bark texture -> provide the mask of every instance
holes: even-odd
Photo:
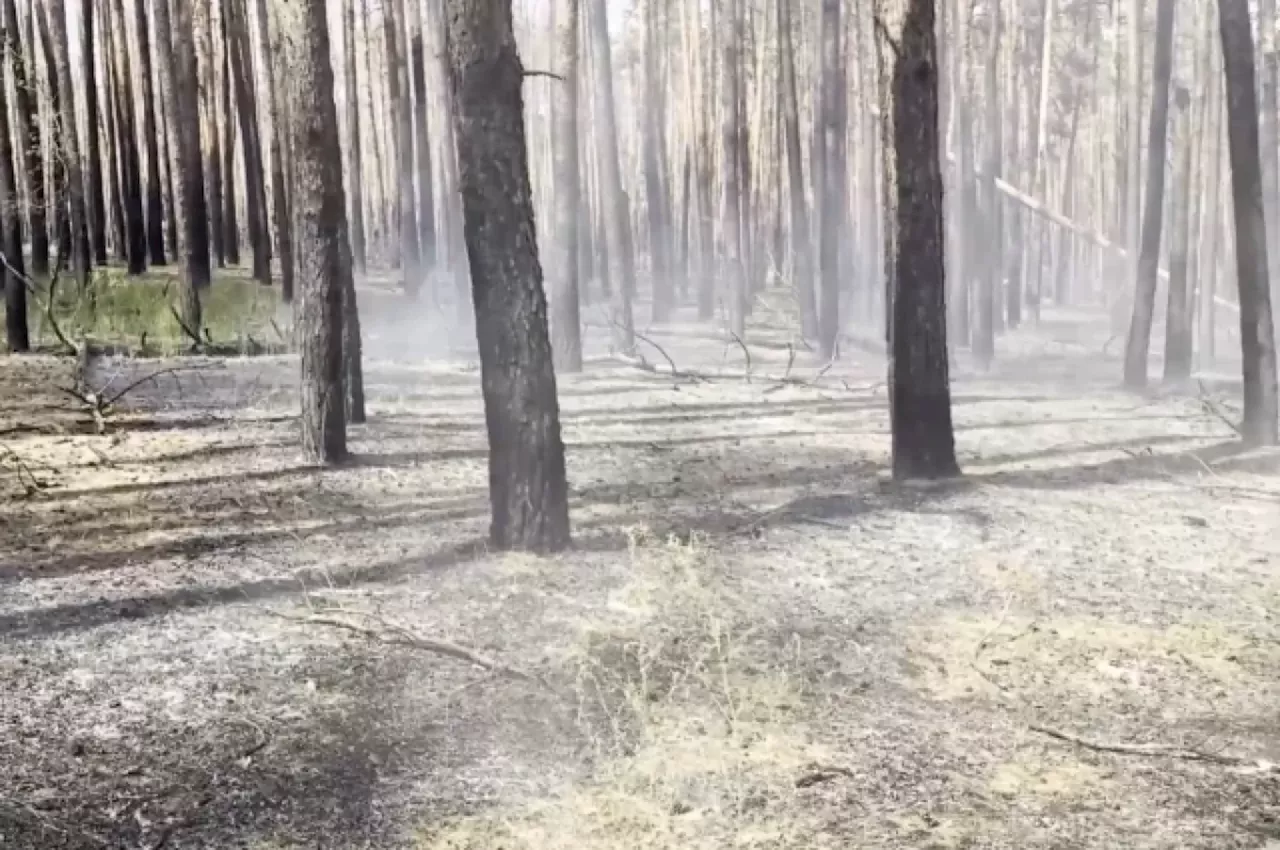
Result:
[[[281,0],[278,5],[283,53],[289,69],[289,100],[295,105],[291,131],[297,237],[298,301],[295,324],[301,356],[302,448],[305,458],[316,463],[336,463],[346,456],[344,367],[343,358],[343,310],[350,265],[344,254],[347,235],[342,163],[325,6],[310,0]]]
[[[564,549],[570,541],[565,464],[541,270],[537,252],[523,113],[523,71],[513,33],[511,0],[447,0],[447,25],[466,244],[470,263],[490,451],[491,543],[498,548],[546,552]]]
[[[580,314],[579,237],[581,226],[581,198],[579,121],[580,61],[580,0],[559,0],[559,42],[563,65],[561,73],[563,81],[553,100],[553,124],[555,128],[555,224],[552,242],[556,253],[552,270],[555,277],[554,295],[551,299],[551,327],[555,367],[561,373],[582,371],[582,350]]]

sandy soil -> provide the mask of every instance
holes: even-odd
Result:
[[[269,358],[215,362],[137,388],[101,436],[56,385],[71,382],[67,365],[45,358],[9,360],[0,371],[0,766],[0,847],[27,848],[823,848],[1259,848],[1280,837],[1280,532],[1280,455],[1238,451],[1232,430],[1194,394],[1117,392],[1118,367],[1080,316],[1060,315],[1001,341],[1005,360],[988,376],[957,363],[955,410],[964,481],[908,488],[887,482],[887,414],[880,361],[858,350],[822,377],[807,353],[789,368],[784,335],[755,334],[748,382],[742,352],[688,326],[651,335],[679,364],[723,377],[682,381],[600,361],[560,382],[574,503],[576,551],[551,560],[486,553],[485,452],[476,366],[464,361],[370,360],[371,424],[352,429],[356,463],[323,472],[301,465],[294,449],[293,363]],[[450,640],[539,677],[532,684],[417,649],[388,645],[295,618],[333,607]],[[120,385],[171,363],[102,361],[90,383]],[[1049,736],[1045,728],[1099,743],[1184,749],[1183,756],[1103,752]]]

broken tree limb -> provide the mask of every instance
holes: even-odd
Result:
[[[1198,761],[1231,766],[1249,766],[1256,767],[1261,764],[1260,760],[1239,758],[1205,751],[1171,746],[1101,742],[1074,735],[1058,729],[1040,724],[1030,724],[1028,728],[1035,732],[1063,742],[1099,752],[1148,757],[1161,757],[1192,761]]]

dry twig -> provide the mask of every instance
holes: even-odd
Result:
[[[1064,742],[1073,744],[1094,751],[1148,757],[1163,757],[1191,761],[1198,761],[1231,766],[1257,766],[1261,764],[1259,760],[1238,758],[1200,750],[1171,746],[1101,742],[1077,736],[1049,726],[1033,723],[1028,727],[1033,731]]]
[[[746,345],[741,336],[732,330],[729,330],[729,334],[738,345],[744,353],[745,363],[745,371],[744,376],[746,383],[750,384],[752,381],[752,358]]]

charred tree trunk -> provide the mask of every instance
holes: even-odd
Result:
[[[1193,202],[1192,179],[1193,133],[1189,124],[1192,113],[1189,91],[1179,87],[1176,97],[1177,114],[1183,150],[1175,165],[1172,197],[1170,231],[1173,239],[1169,252],[1169,281],[1167,297],[1166,326],[1164,353],[1164,382],[1174,384],[1187,381],[1191,376],[1193,356],[1192,302],[1188,285],[1189,218]]]
[[[34,44],[28,44],[25,52],[21,40],[15,0],[4,0],[10,65],[13,75],[17,137],[25,176],[27,220],[31,244],[31,271],[34,276],[43,277],[49,274],[49,244],[46,212],[45,179],[41,123],[35,91],[35,65],[28,57],[34,55]]]
[[[447,16],[466,241],[471,270],[490,451],[491,543],[497,548],[556,552],[570,543],[564,449],[561,437],[556,386],[535,233],[524,124],[523,73],[513,33],[511,0],[448,0]]]
[[[207,206],[205,198],[199,108],[199,98],[192,5],[196,0],[154,0],[159,59],[168,69],[168,122],[177,150],[177,183],[182,212],[183,237],[181,241],[183,277],[182,305],[184,322],[190,331],[198,335],[203,331],[201,303],[202,293],[211,283]]]
[[[818,128],[818,169],[821,173],[820,213],[819,254],[820,281],[819,306],[819,351],[824,360],[836,357],[840,325],[840,241],[845,237],[840,226],[843,216],[843,170],[840,166],[845,138],[840,106],[842,101],[841,93],[845,82],[842,72],[842,0],[822,0],[822,48],[819,117],[814,118]]]
[[[422,285],[419,232],[417,226],[414,169],[413,122],[411,99],[400,44],[402,23],[399,19],[401,11],[399,0],[388,0],[383,6],[387,68],[387,86],[395,135],[395,148],[398,167],[398,200],[394,205],[393,217],[399,221],[399,251],[404,290],[412,298],[416,298]]]
[[[4,268],[0,270],[0,279],[3,283],[5,301],[7,345],[10,352],[27,352],[30,348],[28,325],[26,289],[21,222],[18,214],[16,177],[10,132],[7,90],[9,68],[18,64],[16,35],[18,23],[11,2],[0,8],[0,247],[5,261]]]
[[[791,0],[777,0],[777,11],[780,29],[779,42],[782,79],[782,106],[789,184],[791,273],[800,308],[802,335],[810,340],[817,336],[818,324],[815,300],[811,236],[805,187],[803,156],[800,137],[799,102],[796,76],[794,38],[792,32]]]
[[[635,263],[631,248],[629,211],[622,183],[611,49],[608,32],[607,6],[604,0],[593,0],[587,17],[593,67],[594,113],[597,147],[596,155],[600,170],[600,205],[605,227],[606,246],[611,267],[617,271],[612,321],[615,347],[623,354],[632,354],[635,348],[633,302],[636,286]],[[602,268],[602,274],[613,279],[613,273]]]
[[[118,146],[121,159],[121,173],[124,211],[127,235],[127,264],[129,275],[139,275],[146,271],[148,244],[142,181],[142,165],[138,142],[137,122],[133,90],[133,72],[127,35],[127,18],[125,14],[123,0],[118,0],[112,9],[120,39],[114,46],[115,94],[115,106],[117,113]]]
[[[552,315],[550,324],[555,367],[561,373],[582,371],[582,359],[579,280],[579,235],[581,231],[581,190],[579,137],[580,17],[580,0],[560,0],[558,37],[563,65],[561,90],[555,93],[552,105],[555,131],[555,228],[552,241],[556,252],[552,268],[555,284],[551,302]]]
[[[424,34],[418,0],[405,0],[405,22],[409,53],[408,60],[412,75],[416,173],[418,193],[417,202],[420,254],[424,275],[429,277],[433,272],[437,259],[437,245],[434,191],[427,102]]]
[[[87,291],[90,281],[91,260],[86,217],[87,213],[80,154],[76,128],[76,115],[65,9],[60,7],[46,10],[50,38],[54,55],[54,70],[58,78],[59,98],[59,154],[63,161],[71,237],[71,254],[72,268],[81,292]]]
[[[113,20],[110,8],[105,0],[101,0],[98,11],[102,25],[103,89],[106,101],[104,110],[107,145],[107,192],[110,215],[114,228],[113,237],[116,259],[127,262],[129,254],[128,216],[124,194],[126,182],[124,171],[125,166],[121,150],[127,139],[120,130],[120,122],[118,73],[115,65],[116,53],[114,47]],[[130,137],[126,143],[131,147],[135,145],[135,140]]]
[[[86,150],[87,166],[86,178],[88,220],[90,228],[91,249],[94,263],[104,266],[107,262],[106,209],[103,184],[96,65],[95,0],[81,0],[82,54],[81,59],[84,72],[85,96],[85,108],[87,120]]]
[[[292,224],[290,215],[289,184],[287,177],[283,140],[286,134],[284,111],[280,102],[277,81],[287,76],[285,67],[277,67],[280,51],[278,41],[280,32],[272,33],[266,0],[257,0],[256,15],[260,41],[264,50],[266,66],[270,71],[266,76],[266,94],[270,129],[269,158],[271,173],[271,212],[275,234],[275,255],[279,260],[281,272],[281,298],[286,303],[291,302],[294,294],[294,253],[292,243]]]
[[[222,217],[223,212],[222,187],[223,180],[221,142],[217,119],[218,107],[218,94],[213,32],[213,0],[200,0],[204,12],[199,41],[199,62],[204,71],[200,79],[200,102],[205,118],[201,135],[205,145],[204,156],[204,173],[206,185],[206,207],[208,211],[208,230],[212,253],[219,267],[225,267],[226,263]]]
[[[224,0],[223,10],[226,15],[232,66],[232,73],[240,128],[245,180],[245,202],[246,224],[253,256],[252,270],[253,278],[265,284],[271,283],[271,240],[265,217],[266,195],[252,57],[248,32],[247,13],[244,0]]]
[[[742,216],[743,192],[740,153],[738,145],[739,125],[743,119],[739,97],[739,63],[741,28],[736,24],[741,12],[741,0],[726,0],[730,20],[725,22],[722,61],[723,74],[721,91],[723,216],[721,234],[722,238],[721,277],[723,285],[721,290],[726,301],[730,331],[741,339],[745,333],[747,290],[747,266],[744,255]],[[827,5],[840,2],[838,0],[827,0]]]
[[[325,4],[307,0],[281,0],[278,4],[293,112],[290,137],[293,165],[300,287],[296,331],[301,354],[302,448],[307,461],[330,464],[343,460],[347,456],[343,348],[343,317],[344,301],[351,266],[344,256],[347,233],[340,144]]]
[[[659,63],[658,12],[656,0],[647,0],[644,4],[644,49],[643,86],[646,119],[643,123],[643,163],[650,256],[650,271],[652,298],[652,319],[656,322],[668,321],[673,304],[670,231],[668,206],[663,178],[664,147],[666,143],[663,89]]]
[[[345,97],[346,118],[350,137],[347,162],[350,238],[353,268],[353,272],[365,273],[367,261],[364,214],[363,163],[359,113],[358,82],[355,41],[355,0],[343,0],[344,31],[343,38]]]
[[[146,2],[135,2],[135,34],[137,39],[143,115],[143,143],[146,149],[147,165],[146,210],[147,245],[152,265],[163,266],[167,261],[164,239],[164,217],[163,188],[160,176],[160,162],[161,150],[155,100],[153,64],[147,6]]]
[[[945,276],[943,218],[943,187],[939,125],[939,82],[933,0],[910,0],[897,28],[888,25],[898,46],[882,64],[893,69],[888,84],[890,106],[887,112],[894,149],[885,174],[892,177],[890,224],[892,245],[889,385],[894,478],[900,479],[952,477],[959,474],[952,425],[946,335]]]
[[[222,142],[223,208],[222,216],[223,234],[222,242],[227,264],[239,266],[241,259],[237,204],[235,159],[236,137],[236,121],[232,96],[232,61],[233,47],[229,37],[228,20],[231,15],[228,3],[224,1],[221,8],[220,23],[220,36],[222,47],[222,56],[220,88],[221,115],[223,136]]]
[[[1129,389],[1141,389],[1146,386],[1151,332],[1153,320],[1163,226],[1170,84],[1172,72],[1175,0],[1160,0],[1158,7],[1148,154],[1147,196],[1143,222],[1141,247],[1132,314],[1125,353],[1124,382]]]
[[[1232,180],[1243,365],[1244,415],[1241,431],[1246,442],[1257,445],[1275,445],[1278,441],[1277,363],[1272,308],[1268,278],[1267,231],[1262,194],[1262,175],[1253,40],[1247,0],[1219,0],[1218,6],[1228,100],[1228,127]]]

